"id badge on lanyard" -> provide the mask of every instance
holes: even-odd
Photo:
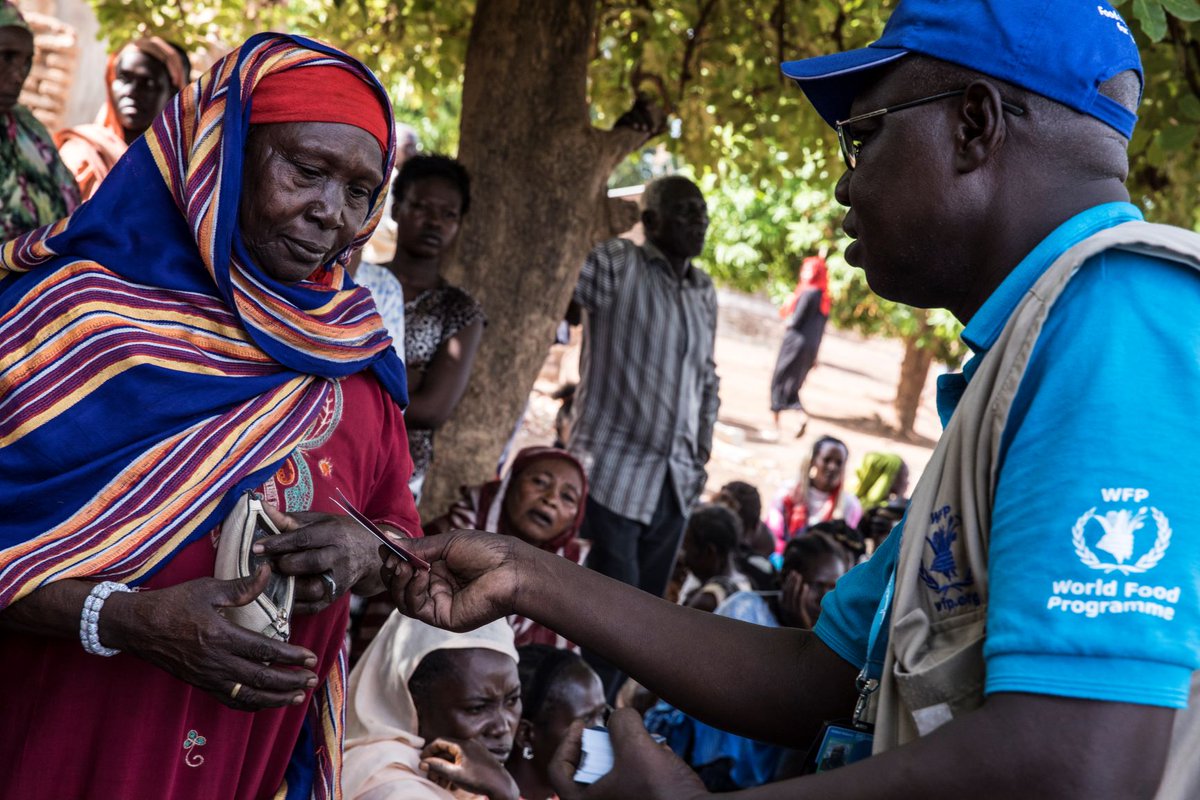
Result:
[[[886,648],[881,641],[880,635],[889,618],[895,583],[895,570],[893,570],[872,622],[868,644],[867,659],[856,680],[858,699],[851,718],[826,722],[811,746],[801,774],[812,774],[826,771],[864,760],[872,754],[874,726],[864,720],[870,697],[878,688],[882,673]]]

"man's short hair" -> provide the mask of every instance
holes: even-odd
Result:
[[[681,175],[667,175],[655,179],[646,184],[642,197],[642,206],[643,210],[661,211],[664,198],[668,191],[686,185],[698,193],[699,189],[693,181]]]

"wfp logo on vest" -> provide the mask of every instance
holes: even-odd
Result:
[[[930,515],[930,534],[924,538],[929,553],[923,557],[919,569],[919,578],[937,597],[933,606],[936,611],[946,613],[969,607],[979,607],[982,601],[978,592],[969,590],[975,583],[969,564],[960,569],[955,554],[955,543],[959,541],[961,518],[953,513],[950,506],[945,506]]]
[[[1139,505],[1135,511],[1128,507],[1098,513],[1095,505],[1080,516],[1072,529],[1072,541],[1076,554],[1084,565],[1107,574],[1119,572],[1125,575],[1147,572],[1159,563],[1170,545],[1172,533],[1168,519],[1163,512],[1152,506],[1140,506],[1149,496],[1149,491],[1141,488],[1103,488],[1100,493],[1106,503],[1133,502]],[[1151,543],[1150,532],[1146,526],[1148,516],[1153,520],[1156,532]],[[1094,542],[1089,546],[1089,537]]]

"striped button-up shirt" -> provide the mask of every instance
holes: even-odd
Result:
[[[591,497],[617,514],[644,524],[650,523],[668,475],[680,506],[686,514],[703,489],[718,406],[718,381],[713,358],[717,311],[716,294],[709,276],[691,264],[681,279],[652,243],[641,247],[620,237],[597,245],[586,260],[573,298],[585,311],[580,384],[575,397],[569,449],[587,466]]]

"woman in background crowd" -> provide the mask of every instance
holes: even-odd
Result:
[[[572,723],[580,719],[588,727],[603,724],[607,708],[602,685],[598,676],[577,653],[541,644],[534,644],[518,648],[522,698],[522,712],[516,735],[514,749],[506,767],[517,783],[523,800],[550,800],[556,796],[551,786],[549,772],[552,759]]]
[[[519,800],[517,784],[503,766],[512,753],[522,709],[522,690],[511,629],[502,619],[457,635],[393,613],[350,676],[342,792],[348,800],[463,800],[480,796],[495,800]]]
[[[587,494],[587,481],[581,464],[567,451],[548,447],[536,446],[523,449],[517,454],[504,478],[469,487],[460,487],[461,497],[451,505],[447,513],[424,525],[425,535],[443,534],[456,529],[480,530],[513,536],[534,546],[578,563],[584,560],[587,542],[578,538]],[[386,598],[371,598],[363,613],[352,622],[352,665],[377,634],[394,607]],[[574,649],[572,644],[552,630],[515,614],[508,620],[514,631],[517,646],[538,643]]]
[[[832,437],[826,436],[817,440],[801,464],[800,477],[796,484],[773,504],[767,523],[777,540],[777,552],[781,552],[786,542],[808,530],[814,524],[842,518],[852,527],[857,526],[862,515],[862,510],[857,498],[844,488],[848,449],[844,442]]]
[[[861,501],[865,512],[858,527],[864,542],[864,556],[869,557],[887,537],[903,516],[908,506],[907,494],[909,482],[909,470],[904,461],[897,454],[872,452],[866,455],[856,473],[858,487],[855,493]]]
[[[576,563],[582,563],[586,553],[586,542],[577,538],[586,503],[587,482],[583,467],[576,458],[563,449],[537,446],[521,449],[504,478],[472,487],[460,487],[461,496],[445,514],[425,525],[426,535],[434,535],[456,529],[474,529],[514,536],[538,548],[555,553]],[[509,621],[513,625],[517,646],[537,643],[569,648],[571,644],[556,633],[523,617],[512,617]]]
[[[79,190],[70,172],[60,159],[50,135],[29,109],[19,104],[19,95],[33,65],[34,43],[32,30],[13,3],[5,2],[0,8],[0,243],[69,215],[80,202]]]
[[[481,306],[465,291],[448,283],[440,274],[446,257],[452,248],[470,204],[470,181],[466,169],[457,161],[445,156],[420,154],[405,160],[393,185],[393,217],[397,224],[397,247],[392,261],[384,267],[362,263],[355,275],[356,280],[375,294],[395,293],[395,283],[399,283],[403,306],[404,355],[409,379],[410,402],[405,415],[414,470],[409,486],[418,499],[434,455],[434,433],[452,416],[466,388],[486,320]]]
[[[815,363],[831,308],[831,296],[828,286],[828,270],[823,254],[806,258],[801,267],[797,286],[781,310],[781,315],[785,320],[785,332],[771,382],[771,406],[777,432],[780,425],[781,412],[785,410],[798,410],[802,416],[796,438],[803,436],[808,421],[800,399],[800,393],[809,371]]]
[[[181,48],[158,37],[147,37],[130,42],[109,57],[105,75],[107,97],[94,122],[66,129],[55,134],[54,138],[63,161],[74,175],[84,200],[90,198],[130,144],[147,130],[169,101],[180,91],[190,78],[190,62]]]

